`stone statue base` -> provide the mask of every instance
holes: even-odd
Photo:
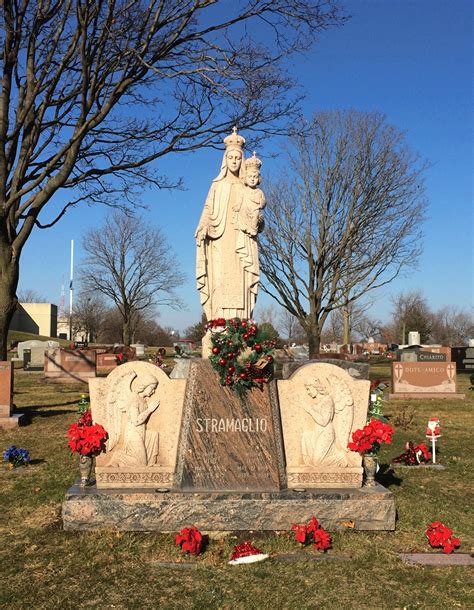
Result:
[[[126,490],[98,489],[94,486],[81,489],[77,483],[68,490],[62,510],[63,525],[65,530],[110,530],[176,532],[185,526],[194,525],[201,531],[270,530],[289,531],[293,523],[306,523],[315,515],[322,526],[331,530],[347,528],[372,531],[394,530],[396,513],[393,493],[378,484],[366,492],[366,488],[356,489],[307,490],[303,492],[287,490],[271,493],[176,492],[162,493],[153,493],[148,490]]]

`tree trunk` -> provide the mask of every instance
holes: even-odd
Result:
[[[313,331],[307,331],[307,336],[309,348],[309,360],[313,359],[315,356],[319,354],[320,350],[320,333],[318,329],[313,329]]]
[[[347,344],[347,346],[350,342],[350,314],[349,307],[347,306],[342,308],[344,309],[342,311],[343,315],[343,344]]]
[[[12,259],[11,250],[9,246],[5,244],[1,244],[0,249],[0,360],[6,360],[7,356],[8,342],[7,337],[10,324],[18,303],[16,293],[19,276],[19,263],[18,259]]]
[[[125,346],[130,346],[131,342],[131,328],[130,319],[124,319],[123,324],[123,329],[122,333],[123,337],[123,342]]]

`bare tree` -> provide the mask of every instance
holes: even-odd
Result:
[[[286,309],[281,309],[278,318],[278,327],[283,338],[287,340],[289,344],[295,342],[304,340],[306,336],[301,327],[299,320]]]
[[[18,292],[17,298],[20,303],[42,303],[46,302],[46,298],[42,294],[35,290],[31,289],[23,289]]]
[[[437,343],[450,346],[458,346],[467,345],[469,339],[474,337],[474,311],[453,306],[445,306],[438,311],[433,315],[432,326],[432,339]]]
[[[123,341],[126,346],[130,344],[135,326],[144,313],[149,312],[158,304],[175,307],[180,304],[173,290],[183,282],[183,276],[179,270],[173,253],[159,229],[150,227],[141,219],[117,211],[108,217],[103,226],[88,232],[83,239],[83,248],[88,255],[81,269],[81,284],[85,291],[102,294],[116,305],[122,318]]]
[[[433,314],[424,295],[420,290],[401,293],[391,299],[393,307],[391,323],[386,330],[389,334],[390,339],[395,343],[406,344],[409,331],[416,331],[420,333],[420,341],[423,343],[430,341],[433,324]]]
[[[90,342],[96,341],[98,337],[103,329],[108,313],[108,309],[102,294],[87,292],[79,292],[74,303],[72,325],[74,337],[78,331],[82,331]]]
[[[403,268],[414,264],[420,252],[421,225],[425,205],[421,178],[425,165],[408,149],[401,131],[386,124],[382,114],[351,111],[335,111],[315,114],[310,125],[310,132],[293,136],[288,153],[289,171],[267,188],[266,229],[261,238],[261,268],[265,276],[264,290],[299,320],[307,335],[310,357],[319,352],[321,333],[330,312],[343,304],[348,294],[350,303],[393,280]]]
[[[0,5],[0,31],[2,86],[0,97],[0,359],[6,357],[7,330],[15,308],[21,252],[34,227],[46,228],[55,224],[69,208],[80,203],[102,202],[112,206],[136,202],[133,196],[146,183],[163,188],[177,184],[162,176],[154,162],[169,154],[215,145],[234,124],[261,134],[264,129],[278,134],[297,109],[297,100],[289,95],[293,83],[281,66],[287,55],[311,46],[318,32],[344,21],[337,6],[324,0],[261,0],[227,3],[224,11],[212,0],[4,0]],[[68,197],[60,209],[48,205],[61,188]]]

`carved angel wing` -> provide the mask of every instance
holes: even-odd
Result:
[[[133,370],[128,372],[114,385],[110,389],[107,397],[106,412],[106,427],[109,437],[107,443],[107,451],[110,452],[115,446],[120,438],[122,414],[126,410],[132,394],[131,387],[132,382],[137,376],[136,372]]]
[[[354,415],[354,402],[352,394],[347,384],[342,380],[334,375],[330,375],[328,379],[331,387],[335,408],[334,425],[337,439],[342,448],[346,448],[350,438]]]

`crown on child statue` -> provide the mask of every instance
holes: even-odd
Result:
[[[245,139],[237,133],[237,127],[233,127],[233,133],[225,138],[224,141],[226,148],[238,148],[243,149],[245,143]]]
[[[262,163],[262,161],[256,157],[256,151],[254,151],[252,156],[245,160],[245,166],[248,170],[249,169],[253,168],[257,170],[260,170]]]

